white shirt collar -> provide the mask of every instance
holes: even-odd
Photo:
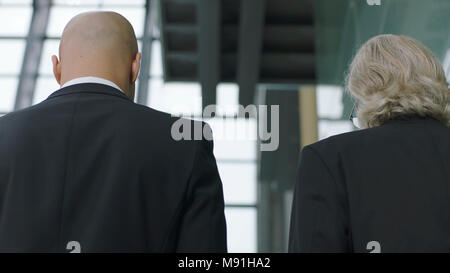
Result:
[[[117,89],[124,93],[124,92],[119,86],[112,82],[108,80],[102,78],[89,76],[90,77],[81,77],[73,79],[67,82],[63,85],[60,87],[62,88],[77,84],[88,83],[95,83],[107,85]]]

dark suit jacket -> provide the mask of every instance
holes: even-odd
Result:
[[[0,252],[69,252],[66,248],[73,249],[81,247],[81,252],[226,252],[226,232],[222,186],[213,152],[213,143],[204,139],[196,141],[175,141],[171,136],[171,128],[176,118],[164,113],[133,103],[125,94],[114,88],[100,84],[78,84],[58,90],[42,103],[0,118]],[[74,240],[76,246],[67,245]]]
[[[369,252],[375,251],[388,252],[450,252],[450,129],[435,119],[413,117],[389,121],[382,126],[335,136],[305,147],[301,154],[292,213],[289,252]]]

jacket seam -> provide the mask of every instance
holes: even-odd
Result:
[[[71,95],[90,94],[98,94],[102,95],[111,96],[117,97],[122,99],[133,103],[129,98],[116,94],[108,94],[104,92],[92,91],[76,91],[72,92],[63,94],[57,94],[49,97],[45,100],[50,100],[58,97]]]
[[[195,150],[194,159],[191,166],[191,170],[186,184],[186,189],[184,193],[183,198],[180,202],[170,222],[169,226],[168,233],[165,237],[166,237],[163,244],[163,250],[166,249],[171,233],[176,231],[176,229],[174,223],[174,221],[175,223],[177,218],[183,210],[183,202],[187,200],[189,200],[189,190],[191,182],[193,175],[195,164],[196,166],[197,159],[199,152],[198,144],[194,141],[195,145],[196,143],[194,150]],[[178,243],[178,241],[175,242]]]
[[[346,199],[348,210],[348,217],[349,239],[348,246],[349,246],[352,251],[353,249],[353,234],[351,224],[350,204],[349,200],[348,199],[348,194],[346,191]],[[336,189],[337,187],[338,189],[338,184],[336,179],[331,171],[331,170],[329,167],[323,159],[320,154],[316,149],[311,146],[308,147],[310,147],[312,152],[314,153],[324,166],[329,174],[333,180]]]
[[[76,99],[72,114],[68,137],[68,147],[66,151],[64,178],[62,191],[61,206],[60,214],[59,237],[59,241],[60,243],[58,247],[57,245],[57,249],[63,245],[63,229],[64,221],[63,217],[64,211],[65,196],[67,184],[69,179],[68,174],[69,176],[69,159],[73,146],[72,142],[73,138],[73,130],[75,121],[75,117],[79,101],[79,95]]]
[[[429,125],[424,121],[423,123],[427,133],[429,133],[434,151],[439,157],[441,160],[440,161],[442,165],[444,172],[444,179],[448,177],[445,176],[445,170],[447,170],[447,166],[442,162],[445,162],[445,158],[442,157],[442,155],[437,148],[437,145],[435,140],[435,136],[429,130],[428,132]],[[446,184],[445,182],[447,200],[450,200],[450,188],[447,182]]]

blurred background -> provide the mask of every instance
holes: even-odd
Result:
[[[15,0],[0,0],[0,115],[41,102],[59,88],[52,75],[51,55],[58,54],[59,39],[65,24],[74,16],[84,11],[109,10],[118,12],[127,18],[134,27],[143,57],[135,102],[176,115],[202,119],[202,106],[216,104],[224,109],[214,118],[208,120],[217,138],[214,150],[224,187],[230,252],[284,252],[287,248],[290,210],[298,155],[302,146],[333,135],[358,129],[348,120],[354,103],[343,88],[347,67],[358,47],[372,36],[383,33],[404,34],[420,40],[433,51],[442,62],[446,72],[450,77],[450,0],[445,0]],[[253,104],[280,105],[280,142],[277,151],[261,152],[259,148],[257,117],[238,115],[237,106]]]

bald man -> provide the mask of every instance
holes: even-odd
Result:
[[[127,20],[119,14],[110,12],[92,12],[81,14],[72,19],[64,30],[60,44],[59,57],[52,56],[54,77],[62,87],[41,104],[0,117],[0,252],[227,252],[223,191],[213,152],[213,145],[207,136],[199,140],[175,140],[171,133],[172,125],[179,120],[167,114],[133,103],[135,84],[139,71],[141,58],[133,28]],[[204,123],[188,121],[192,128],[199,127],[210,133],[210,128]]]

